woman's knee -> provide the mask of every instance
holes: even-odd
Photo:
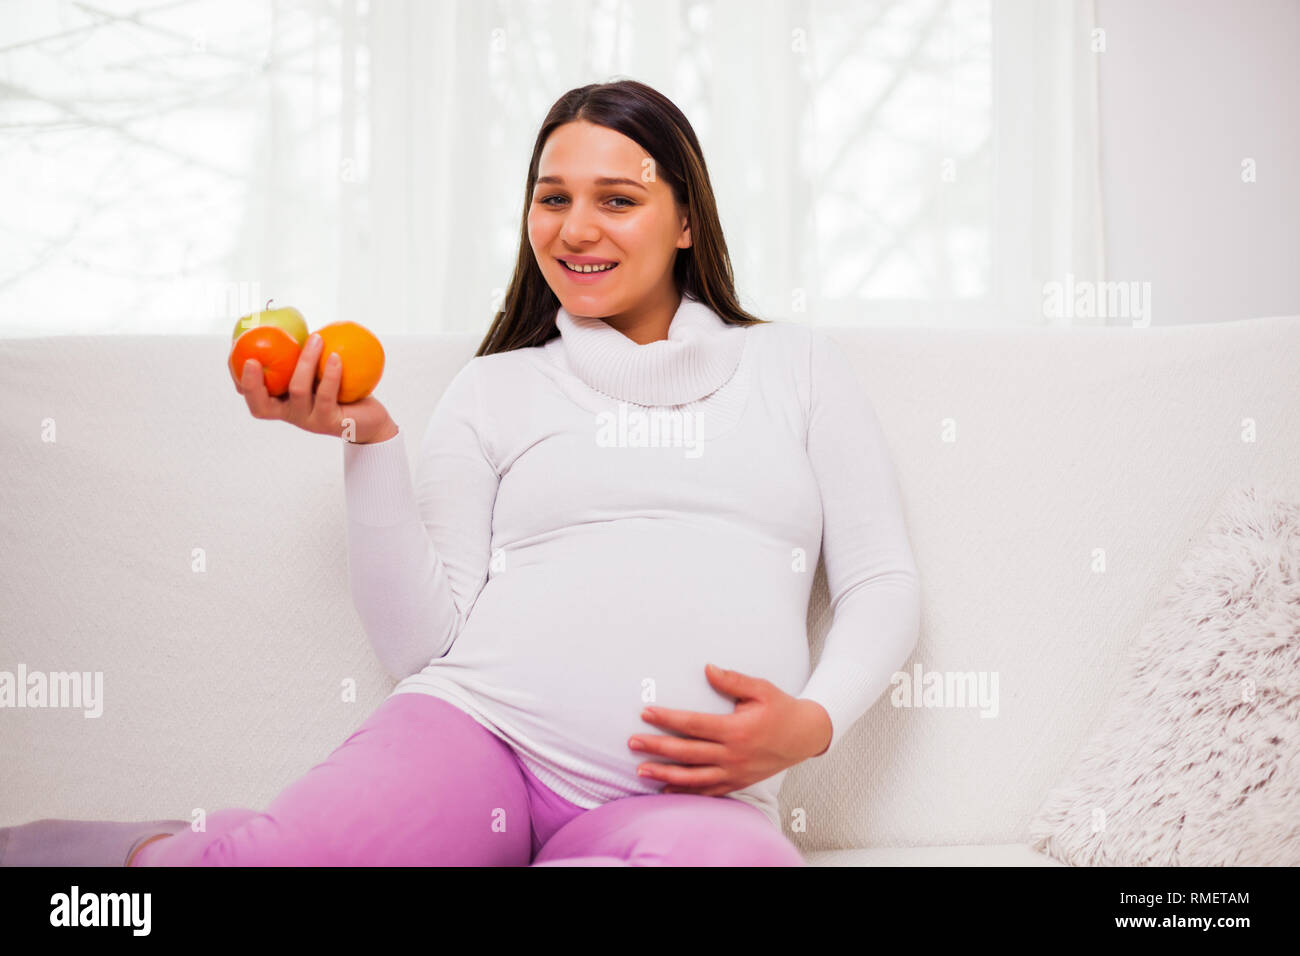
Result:
[[[673,813],[679,818],[665,823],[672,849],[665,855],[667,865],[734,866],[804,866],[802,856],[790,840],[770,822],[764,813],[752,805],[730,798],[701,797],[693,803],[678,806]]]

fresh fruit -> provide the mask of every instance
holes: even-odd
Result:
[[[307,324],[299,311],[294,307],[268,308],[273,300],[268,300],[267,309],[244,316],[237,321],[232,337],[232,344],[244,333],[255,327],[266,326],[275,326],[281,328],[295,340],[300,347],[304,345],[308,336]]]
[[[244,365],[249,358],[255,359],[261,364],[268,393],[272,396],[280,396],[288,391],[289,383],[300,357],[301,348],[298,342],[282,328],[274,325],[259,325],[241,334],[236,340],[229,357],[229,366],[236,383],[241,382]]]
[[[338,402],[344,404],[357,401],[369,395],[381,380],[385,361],[384,351],[378,339],[367,329],[355,322],[341,321],[326,325],[316,331],[323,339],[316,372],[316,382],[321,381],[330,353],[338,353],[342,363]]]

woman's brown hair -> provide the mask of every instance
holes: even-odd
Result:
[[[503,309],[496,314],[475,356],[480,356],[543,344],[559,334],[554,319],[560,301],[543,277],[528,239],[528,214],[538,174],[540,155],[550,134],[562,124],[582,120],[617,131],[640,145],[655,161],[655,173],[669,185],[676,201],[687,209],[693,245],[678,250],[673,270],[678,291],[707,305],[728,324],[748,325],[767,321],[748,314],[738,305],[732,268],[704,158],[693,128],[677,106],[656,90],[635,80],[620,81],[585,85],[565,93],[551,108],[536,138],[528,172],[517,262],[504,298]]]

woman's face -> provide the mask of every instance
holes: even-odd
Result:
[[[528,214],[529,240],[544,277],[564,307],[572,315],[602,318],[632,312],[641,303],[667,300],[674,293],[672,271],[677,249],[691,246],[690,231],[668,185],[657,177],[652,159],[636,142],[611,129],[577,120],[557,127],[549,136],[539,158],[538,177]],[[573,276],[560,259],[575,256],[615,262],[617,266],[597,276]],[[597,178],[625,180],[617,183],[597,183]]]

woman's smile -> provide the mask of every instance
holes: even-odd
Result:
[[[562,259],[560,259],[561,268],[569,279],[579,284],[592,284],[599,281],[605,276],[615,270],[618,265],[617,261],[610,265],[602,266],[588,265],[578,266],[576,269]]]

